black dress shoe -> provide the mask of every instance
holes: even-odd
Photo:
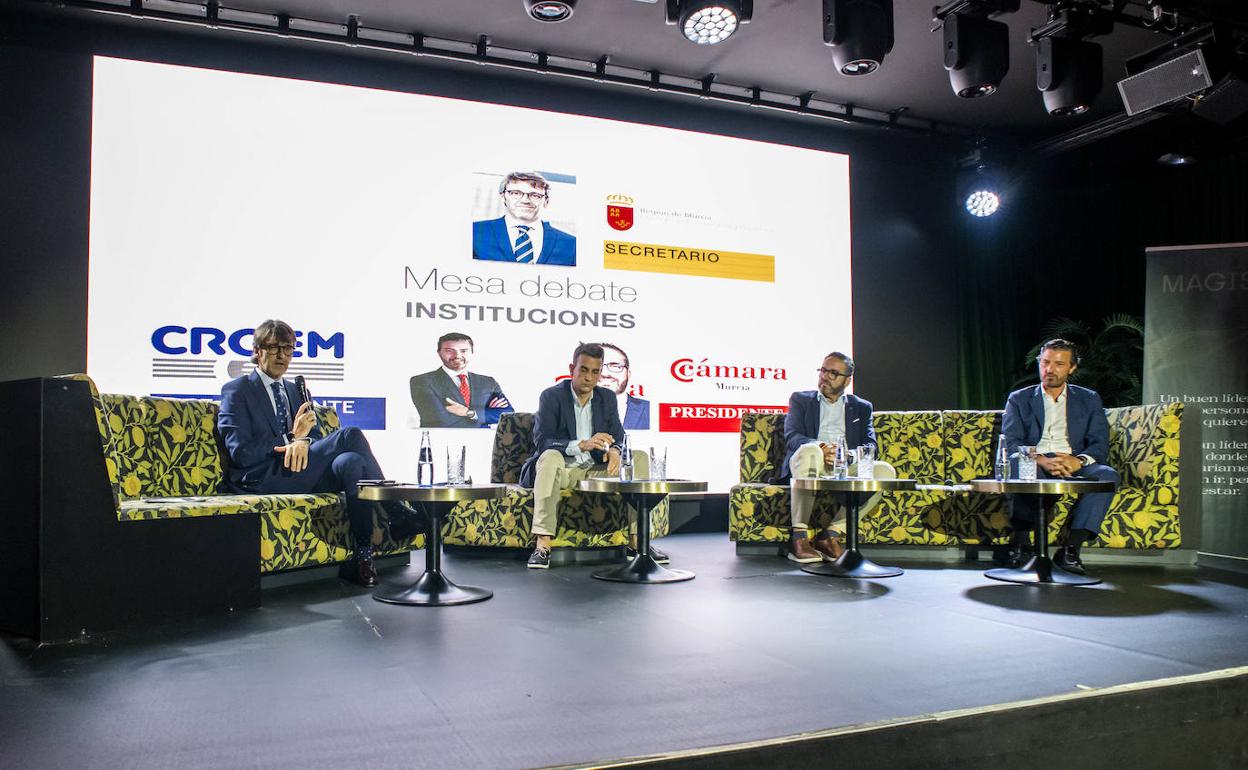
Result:
[[[1030,561],[1033,555],[1030,545],[1015,544],[1011,544],[1001,557],[1000,562],[1004,567],[1011,569],[1021,569]],[[994,561],[997,560],[994,554]]]
[[[403,504],[395,504],[387,507],[388,524],[391,538],[396,544],[403,544],[408,542],[418,534],[428,534],[430,526],[429,517],[424,512]]]
[[[340,578],[364,587],[375,587],[378,582],[378,575],[372,557],[371,548],[357,552],[353,559],[341,565],[339,571]]]
[[[1053,557],[1053,564],[1058,567],[1068,572],[1079,575],[1086,575],[1086,570],[1081,560],[1078,548],[1074,546],[1063,546],[1058,548]]]

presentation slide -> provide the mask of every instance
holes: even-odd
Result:
[[[281,318],[298,331],[298,348],[287,376],[303,375],[316,402],[335,406],[345,424],[364,428],[389,478],[414,480],[420,431],[430,430],[439,480],[445,477],[445,449],[465,445],[472,479],[488,481],[495,424],[502,413],[535,411],[541,391],[567,378],[573,351],[581,341],[607,344],[601,385],[612,389],[634,449],[667,448],[669,477],[707,480],[713,493],[739,482],[739,415],[747,411],[785,412],[791,391],[815,389],[821,357],[834,349],[852,354],[849,159],[846,155],[624,122],[437,97],[99,57],[94,60],[87,369],[103,392],[215,399],[226,381],[251,373],[252,329],[264,319]]]

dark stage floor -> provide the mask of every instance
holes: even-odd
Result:
[[[951,709],[971,707],[1248,664],[1248,584],[1228,574],[1130,566],[1098,569],[1108,582],[1095,588],[1055,589],[992,583],[975,568],[909,564],[903,577],[859,583],[806,575],[789,562],[769,557],[737,557],[724,533],[679,535],[662,540],[676,567],[695,570],[695,581],[642,587],[592,580],[589,565],[528,572],[518,560],[448,556],[444,568],[456,582],[493,588],[496,597],[481,604],[435,609],[384,605],[334,579],[267,590],[262,609],[182,625],[45,648],[14,638],[0,639],[0,767],[356,767],[515,768],[586,762],[757,739]]]

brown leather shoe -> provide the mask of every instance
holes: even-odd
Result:
[[[822,556],[821,558],[831,561],[836,561],[844,551],[838,539],[834,537],[815,539],[812,542],[812,549]]]
[[[790,551],[786,557],[790,560],[799,563],[812,563],[822,561],[822,557],[820,553],[812,548],[811,542],[808,538],[792,539]]]
[[[359,555],[340,566],[339,574],[340,578],[367,588],[375,587],[378,583],[378,576],[371,553]]]

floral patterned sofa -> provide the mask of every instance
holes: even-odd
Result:
[[[534,414],[516,412],[501,415],[495,434],[491,463],[491,482],[509,485],[508,493],[504,498],[463,502],[453,508],[444,527],[444,543],[453,546],[480,546],[514,548],[527,548],[533,545],[531,530],[534,504],[532,490],[518,485],[521,466],[535,449],[532,437]],[[606,548],[627,545],[629,532],[628,509],[623,496],[563,490],[554,542],[555,548]],[[651,527],[652,538],[662,537],[669,532],[669,506],[666,500],[652,512]]]
[[[914,412],[876,412],[873,419],[882,458],[895,466],[899,477],[917,479],[919,490],[885,494],[880,508],[861,522],[860,537],[867,543],[919,545],[984,545],[1002,541],[1010,534],[1006,497],[969,492],[968,481],[991,476],[993,445],[1000,431],[1001,411],[918,411]],[[1110,464],[1119,471],[1121,481],[1095,546],[1110,548],[1169,549],[1180,548],[1179,505],[1181,403],[1106,409],[1110,430]],[[738,545],[787,544],[789,536],[789,487],[771,484],[784,455],[783,415],[743,414],[740,436],[740,483],[731,489],[729,499],[729,535]],[[1050,538],[1056,541],[1075,498],[1068,495],[1059,501],[1050,529]],[[821,494],[816,499],[815,522],[827,522],[834,496]]]
[[[344,497],[337,493],[307,494],[248,495],[227,494],[220,489],[228,459],[216,433],[217,402],[207,400],[189,400],[100,393],[85,375],[74,376],[90,383],[100,440],[118,520],[129,521],[257,514],[261,525],[257,556],[261,574],[346,562],[351,552],[347,521],[342,512]],[[379,556],[397,554],[423,546],[423,535],[407,543],[394,543],[379,516],[374,523],[373,542]],[[322,430],[338,430],[340,420],[334,409],[316,407]]]

